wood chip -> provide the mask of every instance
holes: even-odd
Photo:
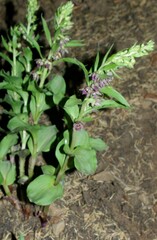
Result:
[[[112,182],[114,180],[114,176],[113,175],[110,171],[104,171],[106,170],[103,171],[98,173],[93,176],[93,179],[99,182]]]

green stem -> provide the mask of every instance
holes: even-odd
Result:
[[[42,88],[43,88],[45,80],[46,80],[48,71],[46,68],[44,68],[43,73],[42,73],[40,82],[39,87]]]
[[[25,163],[26,159],[22,157],[19,159],[19,176],[20,178],[24,176],[25,174]]]
[[[15,76],[17,75],[16,66],[16,50],[17,49],[13,48],[13,66],[12,75]]]
[[[58,173],[56,178],[55,185],[56,185],[60,182],[62,178],[65,173],[65,172],[67,169],[68,164],[69,156],[65,156],[67,157],[65,158],[63,166],[61,167]]]
[[[34,156],[30,157],[29,162],[28,173],[29,179],[33,177],[32,176],[34,175],[34,169],[36,162],[36,156],[32,157]]]
[[[7,196],[11,196],[11,193],[9,188],[8,185],[3,184],[3,187],[5,192]]]

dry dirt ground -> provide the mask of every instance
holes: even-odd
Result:
[[[66,177],[64,198],[51,206],[50,213],[52,217],[50,221],[45,228],[41,228],[39,220],[35,217],[31,216],[24,218],[23,214],[5,200],[1,201],[0,206],[0,239],[6,240],[15,239],[19,236],[20,232],[24,234],[26,240],[101,240],[157,240],[157,120],[157,49],[149,56],[138,60],[134,70],[128,70],[124,69],[120,73],[122,80],[115,79],[113,83],[114,87],[123,94],[132,106],[131,110],[128,111],[119,109],[113,110],[103,111],[95,115],[93,123],[87,126],[93,136],[101,137],[106,141],[109,147],[107,151],[98,155],[99,163],[97,173],[93,176],[85,177],[75,172],[71,173]],[[113,43],[115,51],[132,46],[135,42],[142,43],[152,39],[157,43],[157,0],[99,0],[95,1],[91,0],[75,0],[76,7],[74,11],[73,18],[75,25],[71,36],[76,39],[84,39],[86,46],[81,50],[76,50],[71,54],[86,62],[91,62],[98,49],[103,54]],[[4,32],[10,24],[24,19],[25,9],[23,0],[14,1],[0,0],[0,27]],[[61,1],[47,0],[41,0],[41,6],[48,20],[52,17],[54,11]],[[75,73],[73,73],[73,77],[75,80]]]

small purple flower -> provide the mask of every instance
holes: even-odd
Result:
[[[36,63],[38,68],[39,68],[44,65],[44,61],[41,59],[36,59]]]
[[[37,72],[33,71],[32,70],[31,74],[33,78],[33,80],[38,81],[39,79],[39,74]]]
[[[88,93],[86,89],[84,88],[85,89],[80,89],[80,90],[82,93],[82,95],[87,95]]]
[[[100,90],[104,87],[109,85],[109,84],[112,80],[113,77],[108,77],[104,79],[100,79],[99,75],[95,72],[90,75],[91,77],[90,86],[86,86],[82,89],[79,90],[83,93],[81,94],[87,96],[85,97],[90,97],[95,99],[95,103],[94,101],[93,106],[97,106],[100,105],[101,99],[102,97],[103,99],[103,95]]]
[[[98,90],[99,92],[100,87],[98,85],[94,84],[92,84],[92,87],[93,91],[97,92]]]
[[[48,60],[47,59],[44,63],[44,67],[48,69],[49,70],[51,70],[52,66],[51,62]]]
[[[99,77],[97,73],[93,72],[95,73],[91,73],[93,74],[91,75],[92,81],[96,82],[99,81]]]
[[[77,122],[73,124],[73,130],[78,131],[82,130],[84,127],[82,122]]]

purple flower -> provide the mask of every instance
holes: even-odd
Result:
[[[44,67],[48,69],[49,70],[51,70],[52,66],[51,62],[48,60],[47,59],[44,63]]]
[[[100,79],[99,75],[95,72],[91,74],[91,77],[90,86],[86,86],[82,89],[79,90],[83,93],[81,94],[87,96],[85,97],[90,97],[95,99],[95,103],[93,103],[94,105],[92,106],[96,106],[100,105],[101,99],[102,97],[103,99],[103,95],[100,90],[102,90],[100,89],[108,85],[109,85],[109,84],[112,80],[112,76],[110,77],[108,77],[104,79]]]
[[[78,131],[82,130],[84,127],[82,122],[77,122],[73,124],[73,130]]]
[[[33,80],[38,81],[39,79],[39,74],[37,72],[33,71],[32,70],[31,74],[33,78]]]
[[[96,82],[99,81],[99,77],[97,73],[93,72],[95,73],[91,73],[93,74],[91,75],[92,81]]]
[[[38,68],[39,68],[44,65],[44,61],[41,59],[37,59],[35,60]]]

